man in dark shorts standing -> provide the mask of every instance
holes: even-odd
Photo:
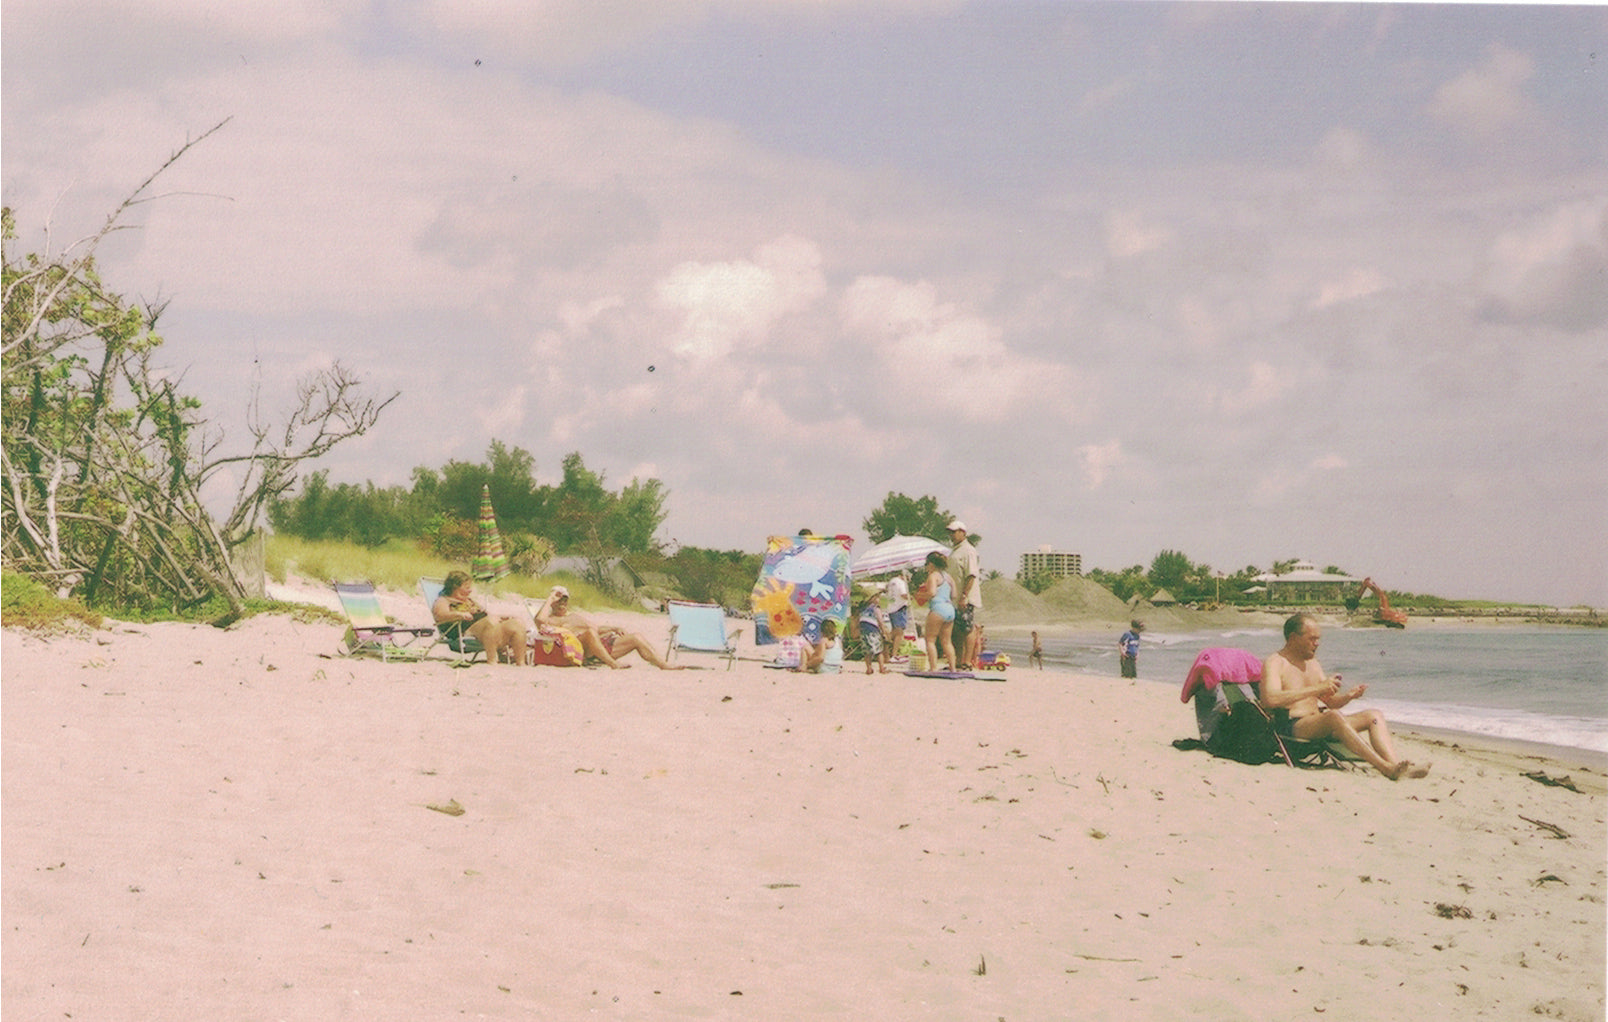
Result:
[[[980,561],[976,548],[968,539],[968,531],[964,523],[955,519],[947,525],[953,547],[949,559],[949,569],[955,584],[953,599],[956,611],[952,635],[959,670],[970,670],[975,668],[977,657],[976,615],[981,608],[981,576]]]

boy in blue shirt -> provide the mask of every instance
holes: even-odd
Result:
[[[1140,645],[1140,635],[1145,627],[1141,620],[1133,619],[1130,623],[1130,629],[1122,634],[1119,639],[1121,678],[1137,678],[1137,655]]]

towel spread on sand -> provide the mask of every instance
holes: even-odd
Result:
[[[1220,682],[1260,682],[1262,675],[1263,661],[1250,652],[1236,648],[1214,647],[1202,650],[1197,656],[1186,678],[1180,698],[1181,702],[1189,702],[1197,688],[1204,686],[1208,692],[1214,691]]]

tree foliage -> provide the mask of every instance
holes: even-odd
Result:
[[[211,130],[178,150],[113,212],[98,233],[54,253],[18,253],[14,216],[8,207],[0,215],[3,274],[3,443],[0,447],[0,538],[8,565],[95,604],[139,608],[196,606],[221,595],[235,616],[242,612],[244,589],[231,564],[230,551],[256,533],[263,510],[296,482],[301,463],[370,428],[387,402],[362,399],[357,379],[339,365],[302,380],[296,405],[276,428],[263,417],[255,393],[248,408],[249,449],[231,453],[176,377],[152,361],[162,342],[155,325],[166,303],[139,305],[108,289],[95,266],[95,249],[147,195],[155,179]],[[200,493],[226,478],[234,479],[235,500],[220,522],[204,506]]]
[[[1129,600],[1136,596],[1148,598],[1164,587],[1179,601],[1189,603],[1243,603],[1258,602],[1258,595],[1245,593],[1257,585],[1256,579],[1265,569],[1249,564],[1231,573],[1217,573],[1209,564],[1192,562],[1182,551],[1167,549],[1159,552],[1152,560],[1148,569],[1138,564],[1114,571],[1095,568],[1086,572],[1086,576],[1096,581],[1122,599]],[[1293,559],[1274,563],[1287,571],[1297,562]],[[1330,570],[1343,574],[1331,565]]]
[[[1194,580],[1199,570],[1183,552],[1168,549],[1160,551],[1153,559],[1146,577],[1155,590],[1167,589],[1180,599],[1185,599],[1184,591]]]
[[[1054,573],[1047,570],[1040,570],[1031,574],[1024,574],[1019,571],[1017,577],[1018,583],[1029,592],[1036,595],[1041,594],[1051,588],[1061,578]]]
[[[1097,568],[1090,569],[1085,573],[1087,577],[1097,582],[1122,600],[1129,601],[1135,596],[1147,597],[1155,591],[1155,587],[1148,581],[1143,565],[1136,564],[1126,568],[1114,571]]]
[[[881,505],[869,513],[862,524],[872,544],[880,543],[897,534],[929,538],[941,542],[948,541],[947,524],[955,516],[946,509],[940,509],[937,498],[930,495],[914,498],[890,491]]]
[[[564,457],[562,481],[556,487],[537,484],[535,458],[525,450],[492,439],[483,462],[450,461],[440,469],[415,467],[412,486],[380,488],[371,483],[330,485],[326,474],[314,473],[296,495],[276,500],[269,512],[275,529],[307,539],[348,539],[374,547],[396,537],[416,540],[433,553],[456,560],[471,557],[482,495],[488,487],[509,557],[523,564],[545,563],[556,552],[605,556],[652,551],[669,494],[658,479],[632,480],[617,492],[609,490],[602,475],[589,469],[578,451]]]
[[[661,573],[674,579],[680,594],[688,600],[715,603],[725,606],[744,606],[759,574],[763,559],[762,555],[733,550],[717,550],[682,545],[671,555],[643,559],[640,563],[644,570]]]

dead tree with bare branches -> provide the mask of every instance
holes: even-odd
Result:
[[[15,224],[11,209],[0,211],[0,245],[3,249],[3,315],[0,471],[0,547],[8,568],[23,571],[102,606],[185,609],[222,596],[232,619],[243,611],[244,586],[231,565],[230,551],[258,531],[266,506],[296,483],[301,464],[370,429],[392,399],[365,399],[357,377],[338,363],[300,381],[296,404],[277,427],[262,414],[256,386],[248,411],[249,448],[231,454],[224,437],[202,415],[199,402],[178,390],[182,380],[164,373],[151,360],[161,341],[155,327],[164,305],[138,305],[106,289],[95,267],[95,249],[111,233],[128,228],[124,217],[136,206],[151,200],[151,185],[184,153],[222,127],[222,123],[180,148],[109,216],[99,232],[51,255],[14,252]],[[233,507],[220,522],[208,512],[201,497],[204,487],[227,472],[236,478]]]

